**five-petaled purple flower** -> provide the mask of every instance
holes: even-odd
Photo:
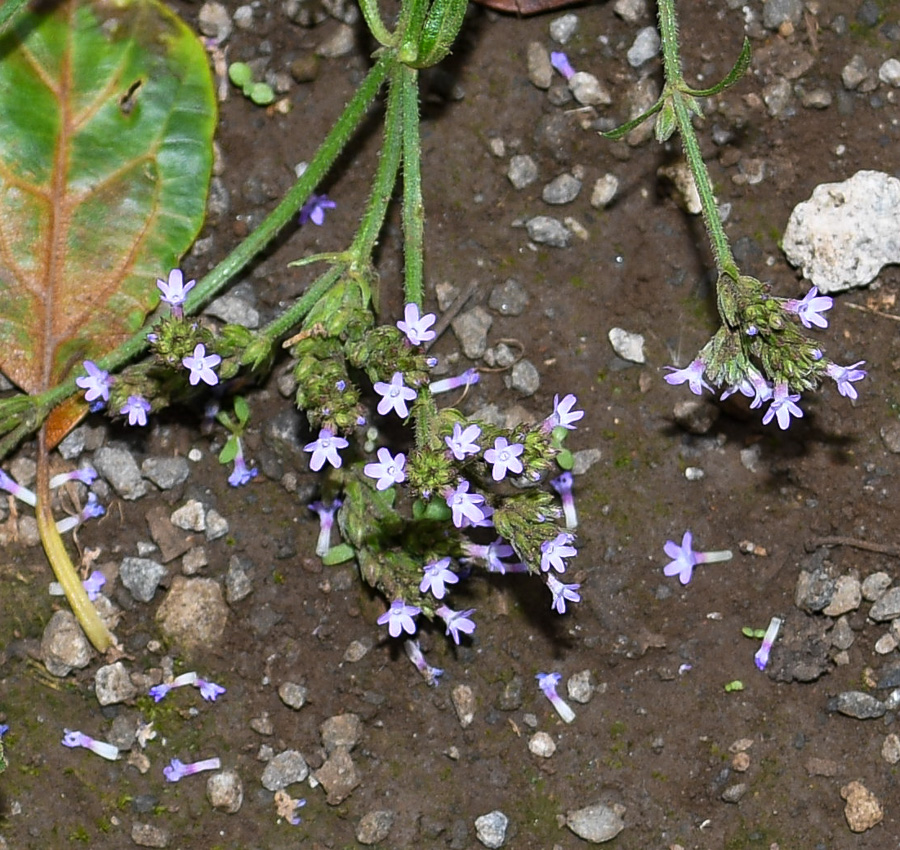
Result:
[[[560,401],[558,394],[554,396],[554,407],[553,412],[548,420],[551,428],[562,427],[571,430],[575,429],[574,423],[584,417],[584,411],[571,409],[577,402],[576,395],[569,393]]]
[[[773,388],[769,381],[755,368],[750,367],[741,382],[723,391],[720,397],[723,401],[737,392],[752,400],[750,405],[751,409],[756,409],[766,402],[771,400],[773,396]]]
[[[328,198],[325,194],[319,195],[313,194],[303,205],[299,212],[299,222],[301,225],[305,224],[309,221],[318,226],[322,226],[324,222],[326,210],[336,208],[336,203]]]
[[[450,560],[449,556],[424,565],[424,576],[419,587],[421,593],[431,592],[434,597],[439,600],[443,599],[447,591],[446,584],[457,584],[460,578],[449,568]]]
[[[375,486],[378,491],[385,490],[394,485],[402,482],[407,478],[404,469],[406,460],[405,453],[399,452],[393,457],[387,448],[382,447],[377,450],[378,463],[372,462],[365,465],[364,472],[366,476],[377,479]]]
[[[150,412],[151,406],[149,402],[139,396],[133,395],[129,395],[127,401],[120,409],[119,414],[128,416],[128,424],[132,426],[146,426],[147,422],[147,413]]]
[[[518,475],[523,472],[523,465],[519,457],[524,452],[524,446],[520,443],[509,444],[505,437],[496,437],[493,448],[487,449],[484,454],[485,460],[492,465],[492,477],[494,481],[501,481],[509,471]]]
[[[803,417],[803,411],[795,404],[800,398],[800,394],[791,394],[786,383],[776,385],[770,406],[762,418],[762,424],[766,425],[776,416],[780,429],[785,430],[789,427],[791,415],[797,418]]]
[[[541,542],[541,562],[540,567],[543,572],[547,572],[552,568],[561,573],[565,572],[566,566],[564,559],[575,556],[578,551],[571,545],[575,536],[566,532],[561,532],[554,540]]]
[[[345,438],[334,435],[328,428],[322,428],[319,433],[318,439],[305,445],[304,451],[311,452],[310,467],[313,471],[318,471],[322,468],[326,461],[336,468],[342,466],[342,459],[338,453],[339,449],[346,448],[349,444]]]
[[[414,634],[416,630],[416,625],[413,618],[421,612],[420,608],[407,604],[401,599],[397,599],[391,602],[390,608],[375,621],[380,625],[387,624],[389,633],[392,637],[397,637],[404,631],[410,634]]]
[[[227,479],[230,486],[235,487],[242,486],[258,475],[258,468],[249,468],[244,457],[241,439],[237,438],[237,452],[234,458],[234,467],[232,472]]]
[[[852,399],[858,399],[858,393],[851,383],[864,379],[867,375],[867,371],[857,368],[863,365],[867,361],[860,361],[845,368],[834,363],[829,363],[826,369],[826,373],[835,380],[839,393],[843,396]]]
[[[820,314],[833,307],[833,299],[828,296],[819,296],[817,286],[814,285],[802,300],[790,299],[784,302],[782,306],[787,312],[796,314],[805,328],[811,329],[813,325],[820,328],[827,328],[828,320]]]
[[[468,425],[464,430],[458,422],[454,423],[452,435],[444,438],[446,444],[449,448],[454,458],[458,461],[463,461],[467,455],[476,454],[480,451],[480,446],[473,441],[481,435],[481,428],[475,424]]]
[[[85,399],[88,403],[108,401],[110,389],[112,382],[108,371],[101,369],[93,362],[86,359],[83,364],[87,375],[78,377],[75,382],[77,386],[85,391]]]
[[[481,506],[485,503],[484,497],[477,493],[469,493],[469,481],[462,479],[458,484],[456,488],[448,490],[445,497],[446,501],[452,512],[452,520],[454,525],[459,528],[463,528],[467,524],[473,524],[481,522],[485,519],[485,513]]]
[[[689,366],[683,369],[678,369],[669,366],[663,367],[672,371],[670,374],[664,376],[664,380],[671,385],[679,385],[688,381],[690,391],[697,395],[701,395],[704,388],[709,390],[713,389],[703,379],[706,364],[699,358],[693,361]]]
[[[572,66],[566,54],[560,51],[552,51],[550,54],[550,62],[552,67],[556,70],[568,81],[573,77],[576,72]]]
[[[184,357],[182,361],[183,366],[190,370],[189,381],[192,387],[202,381],[212,387],[219,383],[219,378],[212,369],[221,363],[221,357],[216,354],[206,354],[206,349],[204,343],[197,343],[192,356]]]
[[[684,586],[690,581],[694,566],[701,563],[712,563],[726,561],[732,558],[731,550],[725,550],[706,552],[693,552],[692,547],[692,533],[687,529],[684,534],[681,546],[670,540],[666,541],[664,548],[665,553],[673,560],[664,567],[664,575],[669,576],[677,575]]]
[[[162,293],[161,300],[173,307],[173,313],[180,317],[183,312],[183,307],[187,294],[196,285],[196,280],[191,280],[184,284],[183,274],[181,270],[176,268],[170,271],[167,282],[157,278],[157,287]]]
[[[385,415],[393,409],[400,417],[405,419],[409,414],[407,402],[416,399],[417,392],[404,384],[402,373],[398,371],[393,374],[390,383],[380,382],[374,382],[374,389],[382,398],[377,407],[379,415]]]
[[[547,586],[551,590],[552,596],[551,608],[554,608],[560,614],[566,613],[566,601],[575,602],[581,602],[580,594],[577,592],[580,587],[580,583],[571,583],[567,584],[559,581],[551,572],[547,577]]]
[[[404,318],[396,323],[397,328],[404,333],[412,345],[418,345],[435,340],[436,332],[428,329],[436,322],[436,315],[429,313],[420,316],[418,306],[414,301],[405,305]]]
[[[446,635],[451,636],[458,646],[460,642],[460,633],[467,634],[472,634],[476,628],[476,624],[469,616],[474,613],[475,609],[468,609],[464,611],[455,611],[444,605],[436,609],[435,613],[442,618],[446,626]]]

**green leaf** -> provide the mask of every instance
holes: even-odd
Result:
[[[328,566],[335,565],[347,562],[355,557],[355,550],[348,544],[342,543],[328,549],[329,550],[322,559],[324,565]]]
[[[248,64],[241,62],[235,62],[228,66],[228,75],[231,82],[239,88],[243,88],[252,82],[252,70]]]
[[[655,104],[642,114],[620,126],[610,131],[599,133],[605,138],[615,141],[621,139],[638,126],[662,109],[665,102],[666,94],[665,94]]]
[[[218,459],[219,463],[224,465],[233,461],[237,454],[238,450],[238,438],[232,435],[227,440],[219,454]]]
[[[573,469],[575,461],[573,453],[569,449],[564,449],[557,455],[556,460],[559,467],[565,471],[569,471]]]
[[[0,367],[21,389],[34,394],[59,384],[86,359],[101,359],[140,328],[160,299],[155,280],[166,275],[192,243],[203,221],[211,167],[216,111],[212,81],[202,44],[179,19],[154,0],[120,0],[116,2],[73,0],[54,5],[52,13],[28,12],[0,40],[0,260]]]
[[[234,412],[240,425],[243,426],[248,422],[251,413],[249,405],[245,399],[240,396],[235,396],[233,404]]]
[[[704,89],[694,89],[684,86],[683,91],[696,97],[705,97],[717,94],[734,85],[744,74],[749,67],[751,59],[751,48],[749,39],[745,37],[740,54],[736,62],[724,79],[714,86]]]
[[[257,105],[268,105],[275,101],[275,94],[271,87],[265,83],[259,82],[244,88],[244,93]]]

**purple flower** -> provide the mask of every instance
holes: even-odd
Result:
[[[234,459],[234,469],[227,479],[230,486],[235,487],[244,485],[257,476],[258,472],[257,468],[249,468],[242,453],[239,452]]]
[[[167,695],[172,688],[171,684],[160,683],[162,684],[151,687],[148,693],[154,700],[157,703],[167,696]]]
[[[428,685],[433,687],[438,685],[438,679],[443,674],[443,670],[432,666],[427,663],[418,641],[407,639],[404,644],[407,655],[410,660],[416,667],[426,681]]]
[[[299,212],[299,222],[301,225],[305,224],[309,221],[318,226],[322,226],[324,222],[326,210],[336,208],[336,203],[328,198],[326,194],[318,195],[314,194],[304,203]]]
[[[128,424],[131,426],[146,426],[147,422],[147,413],[150,412],[151,406],[146,400],[139,396],[133,395],[129,395],[127,402],[121,407],[119,413],[128,416]]]
[[[90,519],[101,517],[105,514],[105,509],[99,502],[95,493],[92,492],[88,494],[88,500],[84,507],[77,515],[64,518],[56,523],[57,530],[62,534],[82,524]]]
[[[471,368],[457,376],[436,381],[432,381],[429,385],[430,392],[434,395],[449,391],[462,386],[466,387],[477,384],[480,380],[480,376],[478,372],[475,368]]]
[[[803,414],[802,410],[794,403],[800,399],[800,394],[790,394],[786,382],[776,385],[771,403],[762,420],[763,425],[768,424],[776,416],[778,424],[782,430],[786,430],[790,424],[790,417],[801,418]]]
[[[540,567],[543,572],[549,571],[551,567],[561,574],[567,569],[564,559],[577,555],[577,550],[571,544],[574,539],[574,535],[562,531],[554,540],[541,542],[541,562]]]
[[[550,62],[552,67],[556,70],[568,81],[574,76],[575,72],[569,61],[568,57],[564,52],[558,51],[554,51],[550,53]]]
[[[7,734],[10,728],[8,724],[0,724],[0,739]]]
[[[577,402],[576,396],[568,393],[560,402],[558,394],[554,396],[554,410],[548,420],[551,428],[561,427],[572,430],[576,427],[573,423],[582,419],[585,411],[572,409]]]
[[[393,457],[387,448],[378,448],[377,454],[379,463],[368,463],[364,468],[364,474],[369,477],[377,479],[375,486],[376,490],[383,491],[396,484],[402,482],[407,478],[404,470],[406,460],[405,453],[398,453]]]
[[[98,741],[78,731],[72,731],[68,729],[64,729],[64,737],[62,741],[62,745],[70,748],[85,748],[108,760],[116,760],[119,756],[119,749],[113,745],[106,742]]]
[[[99,597],[101,589],[106,584],[106,577],[99,570],[94,570],[87,579],[82,582],[84,588],[90,601],[94,601]]]
[[[764,670],[768,663],[771,649],[773,644],[776,639],[782,623],[780,618],[773,616],[768,626],[759,649],[754,656],[754,660],[756,665],[759,670]]]
[[[475,609],[470,609],[463,611],[454,611],[443,604],[434,612],[445,622],[446,628],[445,634],[451,637],[458,646],[460,642],[460,633],[469,635],[473,633],[476,627],[475,622],[469,616],[474,613]]]
[[[443,599],[447,591],[446,584],[456,584],[459,580],[458,576],[449,568],[450,558],[446,557],[424,565],[424,576],[419,587],[420,592],[424,594],[430,591],[435,598],[439,600]]]
[[[50,489],[54,489],[70,481],[78,481],[87,486],[91,486],[98,476],[98,473],[89,465],[63,473],[57,474],[50,479],[49,485]]]
[[[180,317],[187,294],[196,284],[196,280],[191,280],[184,284],[182,271],[176,268],[170,271],[167,282],[157,279],[157,287],[162,292],[161,300],[173,307],[173,313]]]
[[[469,493],[469,482],[461,479],[456,489],[448,489],[445,499],[452,512],[452,520],[454,525],[459,528],[465,527],[466,523],[478,523],[485,519],[485,512],[480,506],[484,504],[484,497],[477,493]]]
[[[150,688],[149,695],[152,696],[155,702],[161,701],[172,689],[189,685],[196,685],[198,681],[198,674],[193,671],[181,674],[168,683],[164,683]]]
[[[573,476],[571,472],[567,471],[562,473],[559,477],[550,481],[551,486],[560,495],[567,529],[571,531],[577,528],[578,522],[576,509],[573,494]]]
[[[33,491],[19,484],[4,472],[0,469],[0,489],[7,491],[16,498],[31,506],[36,506],[36,496]]]
[[[556,687],[562,676],[558,673],[537,673],[536,678],[538,686],[551,703],[561,719],[570,724],[575,718],[575,714],[571,708],[557,693]]]
[[[514,548],[499,537],[489,544],[476,544],[467,540],[462,541],[462,549],[468,559],[478,559],[485,562],[489,571],[504,574],[508,571],[512,572],[527,571],[523,564],[506,564],[500,559],[514,555]]]
[[[108,372],[99,368],[96,364],[89,360],[85,360],[83,364],[88,375],[76,378],[75,384],[85,391],[85,400],[90,403],[100,400],[104,402],[108,401],[112,381]]]
[[[390,608],[375,621],[380,625],[387,623],[389,634],[393,637],[397,637],[404,631],[410,634],[414,634],[416,630],[416,625],[413,618],[421,612],[420,608],[406,604],[402,599],[397,599],[391,602]]]
[[[204,700],[214,702],[218,697],[226,692],[225,688],[213,682],[198,678],[194,684],[200,691],[201,695]]]
[[[862,365],[867,361],[860,361],[850,366],[842,367],[830,362],[826,369],[826,373],[835,380],[839,392],[842,396],[854,399],[858,399],[858,393],[851,383],[864,379],[867,375],[867,371],[857,368]]]
[[[679,385],[688,381],[691,392],[697,395],[701,395],[704,388],[709,390],[713,389],[703,379],[703,374],[707,365],[700,359],[695,359],[688,367],[679,370],[674,367],[666,366],[665,368],[671,371],[671,374],[665,375],[664,380],[671,385]]]
[[[820,328],[828,327],[828,320],[819,314],[833,307],[833,298],[826,296],[819,296],[817,286],[814,285],[802,300],[790,299],[784,302],[782,306],[787,312],[796,314],[805,328],[810,329],[814,325]]]
[[[377,407],[379,415],[385,415],[393,409],[400,417],[405,419],[409,414],[406,402],[414,400],[417,395],[416,391],[405,386],[402,373],[398,371],[393,374],[390,383],[378,382],[374,383],[374,389],[382,398]]]
[[[681,546],[670,540],[666,541],[664,548],[665,554],[673,560],[664,567],[664,575],[669,576],[678,575],[680,581],[684,586],[691,580],[693,566],[702,563],[710,563],[726,561],[732,559],[732,553],[728,550],[705,552],[693,552],[692,547],[692,533],[687,529],[684,534]]]
[[[221,766],[220,758],[216,757],[189,764],[184,764],[178,758],[173,758],[168,766],[163,769],[166,780],[173,783],[179,781],[186,776],[192,775],[201,771],[210,770],[218,770]]]
[[[738,392],[748,398],[754,399],[749,406],[754,410],[773,398],[773,387],[757,369],[750,367],[740,383],[723,391],[720,397],[723,400]]]
[[[342,466],[342,460],[337,450],[345,448],[349,445],[347,440],[339,436],[335,436],[329,429],[324,428],[320,430],[318,439],[305,445],[303,451],[312,452],[310,467],[313,471],[318,471],[322,468],[326,461],[336,468]]]
[[[435,339],[436,333],[428,328],[436,322],[436,315],[429,313],[420,316],[418,305],[412,302],[405,305],[404,320],[397,321],[396,326],[405,334],[412,345],[420,345]]]
[[[560,615],[566,612],[566,601],[576,602],[580,602],[581,598],[577,591],[580,587],[580,583],[572,583],[568,584],[560,582],[551,572],[547,577],[547,585],[553,596],[551,604],[551,608],[555,608]]]
[[[484,454],[485,460],[492,465],[492,477],[494,481],[501,481],[509,471],[515,474],[523,473],[523,465],[519,458],[525,447],[519,443],[509,444],[505,437],[497,437],[493,447],[486,450]]]
[[[189,381],[192,386],[197,385],[201,380],[210,386],[215,386],[220,380],[213,370],[221,361],[221,357],[216,354],[207,355],[204,343],[197,343],[192,356],[185,357],[182,361],[183,366],[190,370]]]
[[[316,553],[319,557],[323,557],[327,554],[331,547],[331,532],[336,511],[342,504],[342,499],[336,498],[330,505],[317,501],[310,504],[309,508],[318,514],[320,521],[320,529],[317,541],[316,549]]]
[[[468,454],[476,454],[480,451],[480,447],[473,441],[481,435],[481,430],[479,426],[474,424],[468,425],[464,430],[459,423],[454,423],[452,436],[446,436],[444,439],[454,457],[458,461],[463,461]]]

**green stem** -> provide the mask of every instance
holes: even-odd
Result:
[[[421,154],[419,132],[418,86],[418,71],[402,64],[398,70],[399,82],[401,90],[403,133],[403,220],[405,263],[405,303],[415,303],[421,308],[423,304],[424,288],[424,209],[421,187]]]
[[[0,8],[0,34],[3,34],[14,22],[14,18],[27,7],[28,0],[6,0]]]

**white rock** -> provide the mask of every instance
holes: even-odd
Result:
[[[883,63],[880,67],[878,73],[879,80],[893,87],[900,87],[900,60],[894,58],[890,58]]]
[[[529,751],[533,754],[543,758],[549,758],[554,754],[557,748],[555,743],[550,735],[545,732],[536,732],[529,740],[528,745]]]
[[[644,351],[644,337],[639,334],[629,332],[619,328],[612,328],[608,334],[611,345],[618,356],[627,361],[642,364],[646,362]]]
[[[602,177],[598,178],[594,185],[590,201],[592,207],[599,209],[607,207],[613,200],[619,188],[619,180],[615,175],[608,173]]]
[[[900,262],[900,229],[896,226],[900,213],[900,180],[882,172],[860,171],[843,183],[821,184],[816,187],[810,200],[798,204],[791,214],[784,236],[783,244],[786,257],[793,265],[802,267],[804,275],[824,294],[843,291],[870,283],[878,274],[883,266]]]

